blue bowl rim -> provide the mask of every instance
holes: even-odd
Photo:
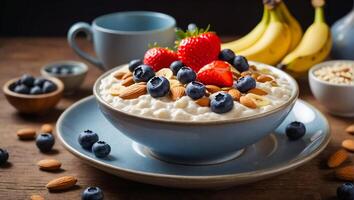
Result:
[[[106,72],[99,77],[96,81],[93,87],[93,93],[97,101],[102,105],[113,111],[131,118],[139,120],[144,120],[157,123],[171,124],[196,125],[216,125],[240,122],[244,121],[257,119],[268,116],[281,110],[289,106],[294,105],[299,95],[299,88],[297,83],[295,79],[285,72],[277,68],[261,63],[250,61],[250,64],[267,66],[276,71],[276,73],[284,75],[293,87],[292,95],[287,102],[271,110],[259,114],[233,119],[227,119],[211,121],[212,120],[204,121],[193,121],[173,120],[161,119],[141,116],[124,112],[119,110],[103,100],[99,93],[99,87],[101,80],[115,71],[119,68],[123,67],[126,65],[121,65],[114,68]]]

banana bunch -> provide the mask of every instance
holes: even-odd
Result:
[[[250,60],[261,62],[272,65],[276,65],[297,76],[307,72],[311,66],[325,59],[328,55],[330,51],[332,43],[329,28],[325,22],[323,10],[324,0],[311,0],[316,10],[315,21],[304,34],[300,24],[290,12],[285,4],[282,0],[264,0],[264,9],[262,18],[258,25],[249,33],[245,36],[237,40],[222,44],[222,49],[230,49],[240,55],[244,56]]]

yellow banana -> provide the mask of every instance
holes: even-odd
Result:
[[[269,10],[270,14],[270,21],[268,26],[262,37],[252,46],[242,51],[238,52],[239,55],[243,55],[249,60],[256,61],[268,64],[273,65],[277,64],[285,55],[290,47],[291,39],[291,34],[289,29],[287,25],[283,22],[274,9]]]
[[[281,62],[278,66],[284,69],[292,74],[296,76],[300,76],[306,73],[309,68],[318,63],[322,61],[327,57],[330,52],[332,46],[332,42],[330,30],[324,19],[324,14],[323,7],[321,6],[315,8],[315,18],[314,22],[306,31],[299,45],[295,49],[295,50],[286,56]]]
[[[234,52],[238,52],[247,48],[254,44],[258,39],[262,36],[266,29],[269,21],[269,10],[264,7],[263,17],[259,23],[253,30],[243,37],[237,40],[230,42],[222,44],[221,48],[224,49],[230,49],[234,51]]]
[[[292,15],[283,1],[280,1],[278,7],[277,5],[276,9],[278,13],[288,25],[291,33],[291,38],[292,38],[289,50],[288,52],[289,52],[296,48],[299,43],[300,42],[303,35],[303,31],[300,24],[299,23],[293,15]]]

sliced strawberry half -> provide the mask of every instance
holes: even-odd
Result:
[[[224,61],[217,60],[208,64],[201,68],[197,74],[197,79],[201,82],[206,85],[214,85],[222,87],[231,87],[233,84],[233,79],[231,69],[230,70],[231,65],[228,63]]]

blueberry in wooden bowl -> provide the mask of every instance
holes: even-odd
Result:
[[[43,114],[55,107],[61,98],[64,89],[64,85],[59,79],[52,77],[34,77],[31,75],[26,74],[20,77],[12,79],[6,82],[3,87],[3,91],[8,102],[20,112],[27,114]]]

